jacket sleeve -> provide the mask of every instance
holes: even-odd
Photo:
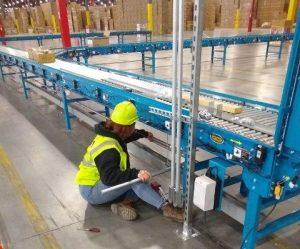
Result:
[[[126,182],[134,179],[138,177],[139,170],[138,170],[134,168],[128,168],[124,171],[120,171],[120,156],[117,150],[115,149],[110,149],[105,151],[95,158],[95,163],[99,172],[101,179],[101,180],[104,184],[108,186],[112,186]]]
[[[132,135],[123,142],[128,143],[129,143],[137,140],[141,138],[144,138],[148,137],[148,132],[143,129],[136,129]]]

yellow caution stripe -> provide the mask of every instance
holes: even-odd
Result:
[[[30,194],[27,190],[22,180],[14,166],[10,160],[7,154],[0,144],[0,165],[4,170],[10,182],[14,188],[17,196],[21,202],[24,209],[28,217],[34,228],[35,232],[40,233],[46,233],[40,236],[39,237],[42,244],[45,249],[57,249],[61,248],[52,233],[47,233],[49,230],[49,228],[46,222],[42,216],[37,206],[34,202]]]

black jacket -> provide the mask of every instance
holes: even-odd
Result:
[[[95,163],[100,174],[101,180],[104,184],[108,186],[112,186],[132,180],[136,178],[139,172],[140,171],[134,168],[130,168],[130,163],[129,156],[127,148],[127,143],[138,140],[138,139],[147,137],[149,133],[144,130],[138,130],[136,129],[134,133],[129,138],[125,140],[121,140],[119,136],[113,133],[105,128],[103,123],[95,125],[95,130],[96,134],[101,135],[106,137],[110,137],[117,140],[122,147],[124,152],[127,154],[127,169],[123,173],[120,169],[120,156],[119,152],[115,149],[110,149],[106,150],[99,155],[95,159]]]

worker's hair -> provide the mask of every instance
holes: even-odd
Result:
[[[133,127],[131,126],[133,125],[127,126],[129,125],[123,125],[117,124],[111,120],[109,119],[107,119],[105,123],[105,128],[111,131],[119,136],[119,137],[123,138],[127,138],[129,134],[129,128]]]

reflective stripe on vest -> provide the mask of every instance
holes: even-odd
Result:
[[[98,156],[103,152],[110,149],[115,149],[119,152],[120,156],[120,170],[125,171],[127,167],[127,154],[123,150],[121,146],[118,141],[112,138],[103,136],[97,135],[91,144],[88,148],[79,166],[79,170],[76,176],[75,180],[77,184],[82,185],[94,186],[100,179],[100,175],[94,160]]]

